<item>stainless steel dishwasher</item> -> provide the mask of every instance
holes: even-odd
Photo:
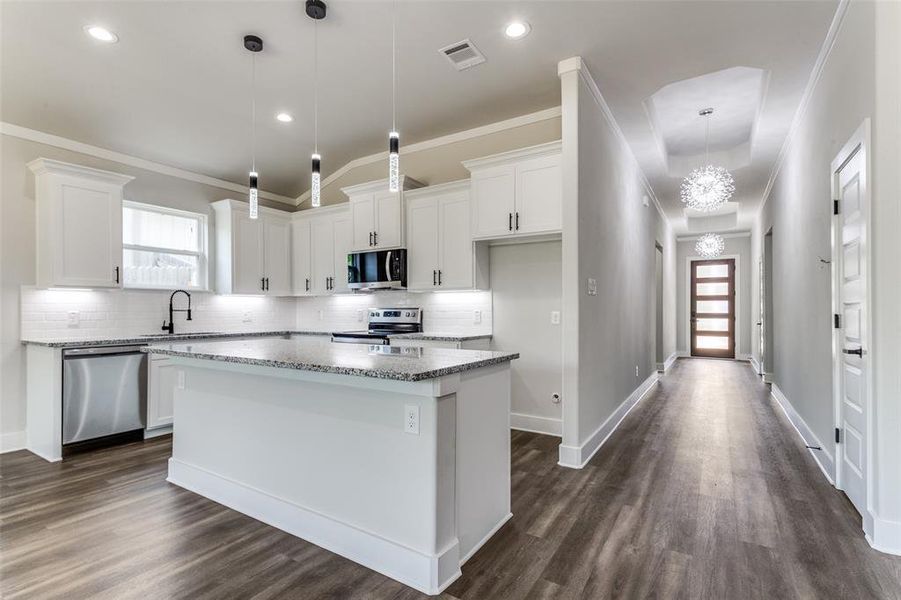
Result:
[[[145,423],[147,379],[147,356],[140,351],[141,346],[103,346],[97,347],[69,349],[63,351],[63,407],[62,424],[63,444],[68,445],[144,429]]]

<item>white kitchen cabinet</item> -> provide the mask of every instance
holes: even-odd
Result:
[[[464,162],[464,166],[471,171],[472,223],[474,239],[490,239],[560,233],[562,229],[562,193],[561,148],[560,141]]]
[[[216,215],[215,229],[216,251],[216,284],[219,294],[247,294],[281,296],[292,294],[292,256],[290,214],[283,211],[260,207],[258,219],[249,219],[247,203],[228,199],[212,203]]]
[[[28,162],[28,167],[35,175],[36,222],[37,228],[36,284],[40,287],[63,287],[116,288],[121,286],[123,188],[133,177],[43,158]]]
[[[148,374],[147,416],[146,429],[151,430],[172,425],[174,420],[174,396],[177,383],[177,370],[168,358],[157,355],[150,355]]]
[[[357,252],[376,250],[384,250],[403,247],[405,242],[404,237],[405,226],[404,193],[408,190],[420,188],[423,184],[409,177],[401,176],[401,191],[396,193],[389,192],[387,179],[343,188],[342,192],[349,197],[351,228],[351,252]]]
[[[347,256],[352,244],[352,218],[346,206],[315,209],[295,214],[292,226],[295,235],[293,248],[294,278],[294,289],[296,294],[313,295],[325,295],[347,291]]]
[[[485,288],[488,266],[487,247],[475,248],[472,240],[469,189],[469,181],[462,181],[421,188],[407,193],[408,290],[432,290]]]

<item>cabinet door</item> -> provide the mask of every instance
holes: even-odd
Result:
[[[515,168],[511,164],[472,172],[471,186],[473,237],[498,237],[512,234],[511,221],[511,216],[515,211]]]
[[[438,202],[436,198],[419,198],[409,202],[407,206],[407,241],[408,245],[407,284],[408,288],[412,290],[433,289],[437,280],[435,272],[439,267],[438,251],[439,247],[439,217]],[[466,228],[468,234],[469,226],[468,222]]]
[[[352,224],[349,218],[341,217],[335,219],[333,228],[334,234],[334,260],[333,275],[334,279],[332,292],[348,292],[348,256],[352,251]]]
[[[386,191],[375,194],[375,220],[376,246],[380,249],[388,249],[403,246],[403,219],[401,194]]]
[[[350,201],[352,228],[352,251],[367,251],[372,249],[373,232],[376,230],[375,221],[375,202],[373,194],[360,194],[362,195],[353,196]]]
[[[149,360],[147,412],[146,430],[171,425],[174,419],[174,399],[177,377],[177,370],[169,359],[162,358]]]
[[[311,233],[312,245],[311,249],[312,265],[312,292],[318,295],[331,293],[328,282],[334,275],[334,226],[332,217],[315,219],[311,221]]]
[[[54,217],[56,225],[54,235],[56,243],[54,277],[53,284],[92,287],[119,287],[121,279],[122,233],[122,208],[121,187],[82,181],[76,178],[61,178],[57,187],[58,207]]]
[[[265,249],[264,258],[264,275],[267,279],[266,293],[273,295],[289,295],[291,291],[291,230],[289,220],[274,217],[264,217],[264,245]]]
[[[440,198],[438,219],[439,227],[438,237],[440,250],[439,275],[439,289],[468,289],[473,287],[473,244],[470,229],[471,220],[469,196],[464,192]]]
[[[245,213],[236,211],[232,213],[233,225],[232,257],[233,275],[233,285],[232,294],[259,294],[263,293],[262,279],[264,274],[263,226],[260,219],[250,219]]]
[[[310,220],[297,220],[292,222],[291,241],[292,245],[292,281],[294,294],[309,294],[312,290],[312,286],[311,235]]]
[[[521,162],[516,167],[516,209],[519,219],[517,233],[533,233],[549,231],[558,231],[562,229],[562,181],[560,155],[537,158]]]

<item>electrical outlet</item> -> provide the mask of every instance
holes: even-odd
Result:
[[[635,365],[635,376],[638,377],[639,377],[639,366],[637,365]]]
[[[482,319],[482,315],[481,310],[474,310],[473,313],[473,324],[480,324]]]
[[[185,373],[182,369],[177,372],[177,389],[181,390],[185,390]]]
[[[362,322],[364,319],[364,310],[362,309],[357,309],[356,313],[358,322]]]
[[[244,311],[242,317],[242,322],[247,323],[251,323],[252,321],[252,315],[250,311]]]
[[[67,323],[68,327],[72,328],[79,327],[80,323],[80,311],[68,311],[67,316]]]
[[[404,420],[404,432],[417,435],[419,434],[419,421],[420,411],[418,405],[405,405]]]
[[[551,311],[551,324],[554,325],[559,325],[561,322],[561,315],[560,311]]]

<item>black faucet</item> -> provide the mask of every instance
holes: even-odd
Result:
[[[174,291],[170,296],[169,307],[169,322],[168,324],[164,321],[162,328],[163,331],[167,331],[170,335],[175,333],[173,313],[176,312],[186,312],[187,314],[186,321],[192,321],[191,304],[191,294],[184,290],[179,289]],[[182,293],[187,297],[188,303],[187,309],[174,309],[173,304],[174,296],[179,293]]]

